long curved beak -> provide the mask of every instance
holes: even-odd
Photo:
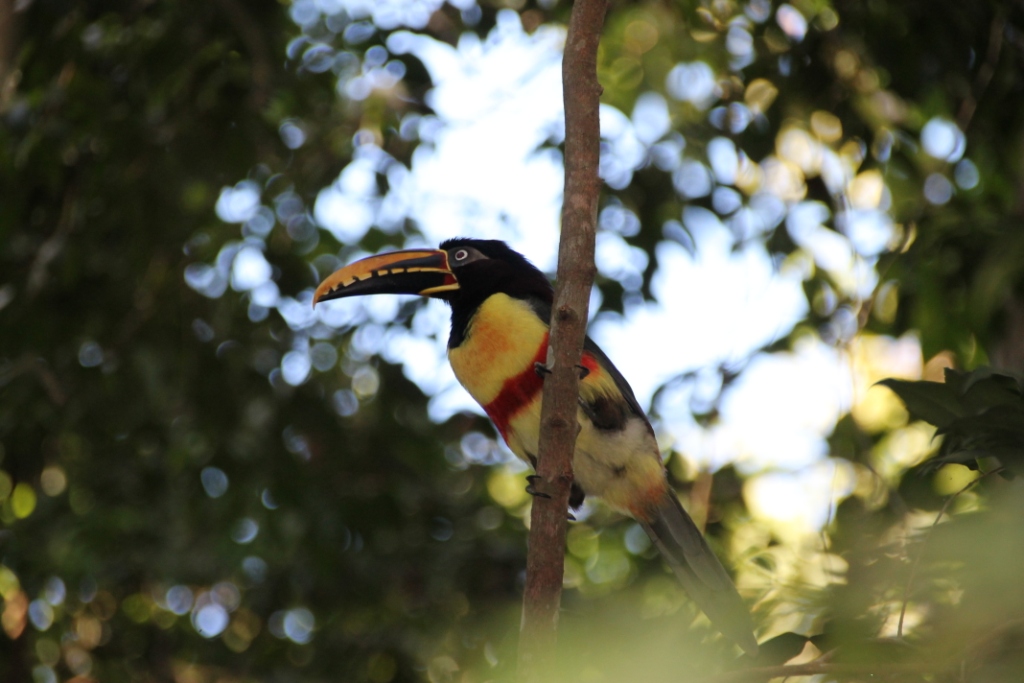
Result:
[[[449,266],[447,252],[440,250],[413,249],[391,252],[365,258],[348,265],[333,273],[318,286],[313,299],[313,306],[322,301],[352,296],[375,294],[415,294],[426,296],[459,289],[459,283]]]

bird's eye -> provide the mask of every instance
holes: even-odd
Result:
[[[468,256],[468,251],[465,249],[461,249],[455,252],[454,257],[456,261],[460,261],[466,259]]]

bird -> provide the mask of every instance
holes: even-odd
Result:
[[[441,299],[451,307],[451,329],[447,347],[448,359],[458,381],[484,410],[514,455],[536,467],[540,428],[541,401],[554,289],[546,276],[525,257],[500,240],[454,238],[443,241],[438,249],[407,249],[383,253],[358,260],[327,276],[314,292],[313,305],[338,298],[382,294],[412,294]],[[674,493],[668,481],[653,428],[625,378],[588,335],[582,350],[577,414],[580,427],[574,450],[570,507],[577,510],[587,495],[602,498],[609,506],[634,518],[652,539],[688,595],[699,606],[718,630],[752,656],[758,649],[751,616],[730,577]]]

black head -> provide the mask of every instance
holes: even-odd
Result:
[[[477,305],[493,293],[503,293],[513,297],[527,299],[535,298],[551,303],[553,296],[552,286],[546,276],[521,254],[510,248],[505,242],[498,240],[484,240],[465,238],[455,238],[444,241],[439,248],[448,253],[448,264],[459,283],[459,289],[437,294],[457,306],[462,299],[476,300]]]

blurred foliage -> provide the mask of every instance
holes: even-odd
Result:
[[[936,436],[944,436],[938,454],[926,463],[932,467],[947,463],[961,463],[976,471],[982,462],[989,458],[1012,475],[1021,474],[1024,454],[1024,380],[1019,376],[996,371],[985,366],[967,374],[946,368],[944,382],[912,381],[890,379],[880,382],[894,391],[903,401],[912,415],[937,427]]]
[[[404,304],[386,321],[361,311],[334,327],[305,313],[310,286],[342,261],[420,236],[414,216],[399,212],[347,241],[317,224],[317,194],[372,152],[374,196],[387,197],[439,121],[430,107],[431,73],[412,53],[388,52],[389,38],[408,30],[453,47],[467,34],[484,39],[512,16],[529,34],[567,21],[567,2],[354,3],[217,0],[210,2],[0,0],[0,645],[0,678],[15,681],[472,681],[512,677],[527,504],[520,470],[505,461],[484,418],[466,413],[434,424],[421,388],[372,353],[374,339],[415,327],[424,307]],[[744,475],[731,468],[698,474],[680,452],[667,459],[672,476],[754,605],[763,638],[776,638],[760,662],[733,662],[734,651],[707,628],[635,526],[600,506],[570,531],[562,637],[567,661],[557,680],[691,680],[730,668],[815,660],[872,667],[893,680],[1018,681],[1024,671],[1022,500],[1018,483],[971,472],[977,457],[994,456],[1011,472],[1020,461],[1020,383],[1012,378],[1024,368],[1024,233],[1020,229],[1024,132],[1024,10],[1010,2],[687,0],[612,4],[599,59],[605,102],[625,114],[663,105],[670,124],[631,162],[606,149],[601,232],[642,253],[640,273],[601,272],[603,307],[611,313],[650,295],[659,245],[670,240],[694,248],[688,215],[713,213],[733,231],[736,245],[763,244],[779,266],[803,272],[809,315],[767,351],[791,351],[810,335],[852,353],[880,335],[916,334],[928,363],[913,378],[938,379],[941,368],[995,366],[993,371],[947,372],[945,384],[889,381],[911,412],[945,434],[936,469],[921,468],[935,433],[887,404],[872,419],[862,404],[840,420],[829,441],[830,456],[852,484],[819,536],[797,539],[751,515],[744,502]],[[269,267],[270,294],[231,279],[247,249],[259,250]],[[697,412],[709,425],[743,367],[721,367],[719,397]],[[228,221],[230,192],[255,195],[260,208]],[[810,235],[845,248],[847,263],[839,269],[818,253]],[[857,227],[865,217],[882,221],[884,236],[867,246]],[[790,209],[810,206],[824,217],[804,231]],[[941,143],[924,144],[929,124]]]

